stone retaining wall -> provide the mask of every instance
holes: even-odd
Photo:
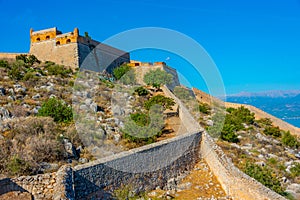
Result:
[[[33,195],[34,199],[36,200],[40,200],[44,199],[48,200],[52,199],[52,197],[54,193],[54,187],[56,183],[56,173],[47,173],[49,174],[44,174],[32,176],[23,176],[16,178],[9,179],[9,178],[4,179],[0,180],[0,195],[8,192],[15,191],[27,192]]]
[[[201,132],[181,136],[135,149],[92,162],[87,164],[74,167],[74,181],[75,199],[85,199],[90,195],[97,192],[99,194],[116,189],[123,185],[129,186],[133,188],[137,191],[141,191],[154,189],[159,186],[159,187],[164,188],[170,179],[174,178],[187,173],[187,171],[191,170],[199,159],[200,142],[201,138]]]
[[[238,168],[234,166],[230,159],[226,156],[219,146],[215,144],[211,137],[206,133],[202,133],[201,151],[201,155],[205,160],[216,177],[222,186],[226,193],[228,195],[234,199],[239,200],[252,200],[256,199],[261,200],[284,200],[285,198],[276,193],[242,172]]]
[[[14,61],[16,57],[16,56],[20,55],[25,54],[25,55],[29,53],[0,53],[0,60]]]

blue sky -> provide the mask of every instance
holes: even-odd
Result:
[[[236,0],[188,0],[184,1],[174,0],[157,1],[151,0],[142,0],[138,1],[130,0],[68,1],[26,1],[0,0],[0,20],[2,28],[0,34],[0,52],[27,52],[29,48],[29,31],[31,27],[36,30],[57,26],[62,32],[68,32],[78,27],[82,35],[86,30],[94,39],[102,41],[115,34],[130,29],[142,27],[161,27],[176,30],[191,37],[204,47],[216,64],[221,74],[228,94],[237,93],[243,91],[256,92],[270,90],[291,90],[300,89],[300,0],[254,0],[250,1]],[[186,66],[189,70],[189,65],[175,56],[153,51],[154,53],[132,53],[132,58],[145,61],[166,60],[167,64],[175,68]],[[191,82],[192,85],[205,90],[202,80]]]

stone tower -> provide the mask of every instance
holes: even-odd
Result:
[[[95,71],[101,71],[105,70],[109,72],[123,63],[130,63],[130,58],[129,53],[123,51],[96,41],[88,37],[80,36],[78,27],[74,29],[73,32],[63,33],[55,27],[37,31],[30,29],[30,52],[28,53],[35,55],[39,60],[44,61],[51,61],[63,65],[70,67],[74,70],[80,67],[84,67]]]

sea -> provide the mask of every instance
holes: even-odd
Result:
[[[295,126],[300,128],[300,95],[296,95],[298,96],[280,96],[276,97],[264,96],[228,96],[226,99],[227,102],[239,103],[252,105],[256,107],[289,123]]]

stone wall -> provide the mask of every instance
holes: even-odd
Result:
[[[206,103],[210,105],[214,105],[212,104],[217,103],[221,105],[225,104],[221,100],[216,98],[211,95],[204,92],[196,88],[192,88],[192,92],[193,91],[195,95],[197,100],[202,103]]]
[[[84,44],[82,43],[78,43],[78,44],[79,66],[82,68],[87,69],[92,71],[101,72],[105,70],[110,73],[112,73],[113,69],[121,65],[121,64],[130,62],[130,58],[129,53],[122,51],[104,44],[100,43],[97,44],[97,46]]]
[[[164,188],[170,179],[175,178],[191,170],[199,158],[200,143],[201,137],[201,132],[184,135],[174,138],[138,148],[89,163],[87,164],[74,167],[74,179],[75,199],[85,199],[90,195],[96,192],[101,193],[108,190],[109,191],[116,189],[123,185],[130,186],[138,191],[149,190],[159,187]]]
[[[285,198],[276,193],[242,172],[237,168],[233,164],[230,159],[226,156],[219,146],[214,143],[212,139],[207,133],[202,133],[201,151],[201,155],[205,160],[225,191],[227,195],[231,196],[233,199],[240,200],[251,200],[255,199],[268,200],[284,200]]]
[[[71,166],[63,166],[56,172],[44,174],[41,174],[33,176],[23,176],[15,178],[5,178],[0,180],[0,195],[15,191],[23,192],[27,192],[31,194],[34,200],[61,200],[74,199],[73,184],[73,174]]]
[[[32,176],[23,176],[16,178],[9,179],[9,178],[4,179],[0,180],[0,195],[12,191],[16,191],[27,192],[33,195],[34,199],[39,200],[45,199],[48,200],[52,199],[52,197],[54,193],[54,187],[56,183],[56,173],[47,173],[49,174],[44,174]]]
[[[50,40],[39,42],[31,43],[30,50],[30,54],[32,54],[36,56],[40,61],[50,61],[54,62],[58,64],[64,65],[73,69],[75,69],[79,67],[79,62],[78,47],[77,43],[71,43],[63,45],[56,45],[55,39],[48,39]]]
[[[14,61],[16,57],[17,56],[23,54],[28,54],[26,53],[0,53],[0,60]]]
[[[255,118],[257,119],[266,118],[270,118],[274,125],[279,127],[281,129],[286,131],[290,131],[291,134],[297,136],[299,139],[300,137],[300,128],[294,126],[274,116],[259,109],[254,106],[245,104],[241,104],[225,102],[225,106],[228,107],[237,108],[243,106],[248,109],[255,114]]]
[[[63,33],[55,28],[47,29],[33,32],[32,28],[30,31],[30,37],[31,41],[30,48],[30,53],[36,56],[39,60],[44,61],[51,61],[64,66],[70,67],[74,70],[79,68],[82,64],[84,68],[89,69],[95,71],[103,71],[106,67],[106,72],[107,70],[110,74],[114,68],[125,62],[129,63],[130,61],[129,53],[123,51],[107,45],[101,43],[88,37],[80,36],[78,28],[75,28],[73,32]]]

